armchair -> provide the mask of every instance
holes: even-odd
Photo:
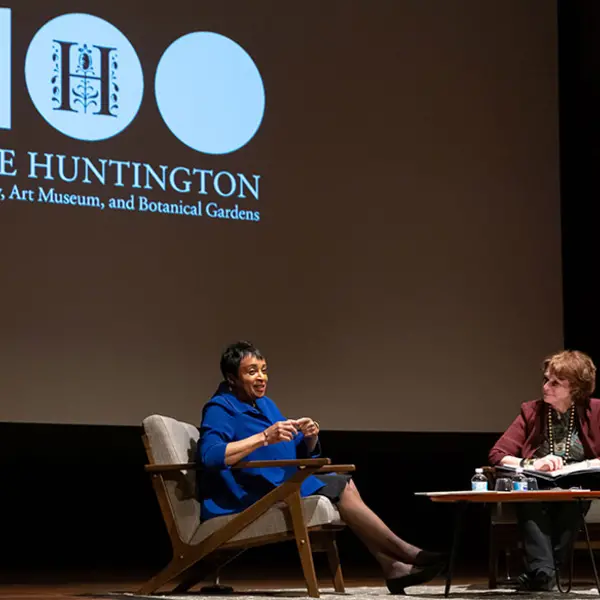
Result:
[[[328,458],[272,461],[244,461],[231,467],[235,469],[272,466],[297,466],[298,470],[291,478],[271,491],[241,513],[201,521],[201,508],[196,493],[196,480],[200,466],[194,462],[199,433],[195,426],[162,415],[152,415],[143,420],[144,438],[149,463],[145,468],[150,475],[172,546],[173,557],[169,564],[139,589],[138,594],[150,594],[177,578],[182,578],[173,591],[184,592],[200,581],[206,573],[202,566],[219,569],[248,547],[295,539],[309,596],[319,598],[319,591],[311,552],[326,552],[335,590],[344,593],[344,583],[335,538],[336,532],[345,527],[336,508],[329,499],[319,495],[300,498],[300,484],[312,473],[349,472],[354,470],[354,465],[331,465]]]

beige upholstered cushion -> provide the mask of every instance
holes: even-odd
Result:
[[[278,503],[234,537],[232,541],[244,540],[267,535],[282,533],[292,530],[292,523],[284,503]],[[307,527],[311,527],[328,524],[343,525],[338,511],[331,501],[323,496],[315,495],[303,498],[303,509]],[[237,515],[229,515],[210,519],[200,526],[190,543],[197,544],[222,527]]]
[[[196,448],[199,437],[199,430],[194,426],[162,415],[152,415],[143,420],[143,426],[149,442],[153,462],[157,464],[175,464],[195,462]],[[169,499],[180,538],[185,542],[189,542],[198,528],[200,521],[200,504],[197,499],[196,480],[196,470],[166,473],[164,477]]]
[[[236,515],[231,515],[214,518],[200,524],[200,505],[196,495],[196,470],[178,472],[166,473],[164,477],[169,499],[180,538],[186,543],[198,544],[209,535],[220,528]],[[199,431],[195,426],[162,415],[152,415],[143,420],[143,426],[149,442],[153,462],[157,464],[174,464],[195,462]],[[286,531],[293,529],[284,503],[272,507],[267,512],[237,535],[234,540],[249,539]],[[327,524],[342,524],[338,511],[328,499],[322,496],[311,496],[303,499],[303,508],[307,526],[312,527]]]

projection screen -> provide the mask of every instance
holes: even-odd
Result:
[[[288,417],[311,416],[332,430],[501,431],[521,404],[539,394],[542,358],[562,347],[562,323],[557,111],[557,31],[555,2],[532,0],[335,0],[306,2],[187,0],[133,2],[56,0],[5,2],[0,11],[0,332],[0,417],[3,421],[133,425],[155,412],[198,423],[202,406],[220,382],[219,355],[226,343],[249,338],[267,355],[271,377],[268,392]]]

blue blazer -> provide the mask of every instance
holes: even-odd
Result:
[[[232,470],[225,462],[225,448],[228,443],[238,441],[261,432],[274,423],[285,419],[273,401],[266,396],[256,400],[257,409],[239,400],[229,391],[227,384],[222,383],[211,399],[204,405],[196,460],[205,468],[199,472],[198,487],[202,520],[233,513],[241,512],[277,486],[289,478],[298,470],[294,467],[263,468]],[[320,453],[319,443],[310,454],[302,433],[298,433],[291,442],[282,442],[259,448],[248,455],[244,460],[274,460],[317,457]],[[317,478],[310,475],[301,485],[302,497],[313,494],[325,484]]]

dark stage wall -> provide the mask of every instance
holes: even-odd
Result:
[[[28,579],[33,572],[88,572],[92,569],[141,573],[159,569],[170,558],[170,545],[149,479],[143,470],[145,456],[138,428],[107,426],[0,424],[0,470],[4,482],[1,488],[2,540],[0,544],[0,572],[14,580]],[[325,432],[321,433],[324,454],[336,462],[356,464],[355,480],[365,500],[396,532],[413,542],[442,550],[449,548],[452,531],[452,509],[412,495],[416,491],[468,487],[473,465],[485,464],[488,449],[495,440],[495,434]],[[485,513],[476,506],[471,513],[472,520],[463,549],[464,559],[484,558],[487,535]],[[266,555],[276,565],[299,565],[294,544],[280,544],[270,549],[252,550],[240,558],[241,564],[251,564]],[[340,542],[341,559],[346,566],[377,565],[350,532],[342,532]]]
[[[564,314],[565,346],[586,351],[592,355],[596,363],[600,362],[600,306],[597,293],[600,258],[600,246],[598,242],[598,225],[600,221],[600,182],[598,175],[600,160],[600,4],[591,0],[567,0],[559,3],[560,132],[563,257]]]

